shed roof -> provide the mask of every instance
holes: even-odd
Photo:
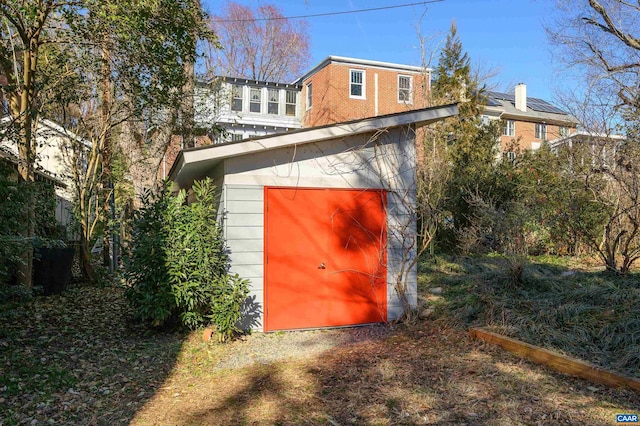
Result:
[[[458,114],[458,108],[456,104],[433,107],[355,120],[323,126],[307,128],[279,134],[253,138],[237,142],[233,142],[186,149],[181,151],[173,164],[169,174],[170,179],[177,183],[182,187],[203,174],[210,168],[222,160],[228,158],[276,149],[326,141],[348,136],[373,132],[382,129],[386,129],[409,125],[414,125],[418,127],[432,123]]]

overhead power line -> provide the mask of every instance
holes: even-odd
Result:
[[[227,23],[234,22],[245,22],[268,21],[298,19],[304,19],[308,18],[330,16],[348,14],[367,12],[407,7],[442,2],[446,0],[427,0],[427,1],[405,4],[380,7],[347,11],[331,12],[315,14],[293,16],[287,17],[260,18],[252,19],[233,19],[213,20],[213,22]]]

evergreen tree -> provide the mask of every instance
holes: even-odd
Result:
[[[484,95],[485,89],[472,74],[470,58],[463,48],[454,22],[440,55],[438,64],[435,70],[435,78],[432,85],[434,101],[441,104],[457,102],[459,106],[459,115],[440,124],[437,132],[447,147],[447,153],[451,167],[451,176],[445,190],[447,215],[452,218],[456,231],[468,226],[474,214],[470,201],[473,196],[481,196],[490,197],[495,201],[509,196],[510,190],[497,172],[498,137],[501,131],[501,123],[497,121],[492,123],[483,123],[481,116],[484,106]]]

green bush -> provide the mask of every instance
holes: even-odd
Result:
[[[166,238],[165,230],[167,219],[166,213],[169,205],[172,201],[170,189],[166,185],[158,195],[148,191],[142,197],[142,208],[134,213],[132,238],[130,246],[130,250],[124,258],[125,266],[125,279],[129,286],[126,292],[126,296],[134,308],[135,316],[141,321],[157,326],[165,324],[173,314],[175,302],[172,293],[167,269]]]
[[[187,195],[183,190],[173,197],[167,184],[158,196],[147,194],[144,201],[145,205],[134,217],[131,251],[126,261],[126,279],[129,286],[126,294],[134,307],[136,316],[143,321],[157,326],[165,324],[171,320],[177,320],[183,325],[192,329],[209,325],[214,325],[221,341],[227,340],[236,332],[242,306],[248,294],[248,281],[228,274],[229,258],[226,252],[220,227],[216,220],[216,210],[214,206],[214,186],[209,179],[193,184],[194,202],[186,204]]]

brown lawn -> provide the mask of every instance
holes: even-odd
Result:
[[[470,340],[466,333],[428,323],[413,326],[399,326],[390,337],[343,346],[313,357],[229,370],[208,369],[205,362],[194,368],[195,357],[213,351],[220,355],[219,348],[197,343],[197,335],[188,345],[201,346],[201,350],[182,357],[162,387],[133,418],[133,425],[168,424],[176,425],[287,424],[356,424],[379,425],[402,424],[466,424],[471,425],[560,424],[601,425],[615,423],[615,413],[636,413],[640,408],[640,395],[628,390],[615,390],[557,374],[519,359],[498,349]],[[231,346],[224,351],[233,356]]]
[[[0,425],[28,424],[93,425],[131,424],[136,425],[273,425],[325,424],[329,425],[448,424],[488,425],[547,424],[605,425],[615,423],[615,414],[640,412],[640,394],[622,389],[612,389],[554,373],[490,346],[469,339],[465,331],[427,321],[412,325],[291,333],[257,334],[226,345],[203,341],[199,331],[191,334],[151,332],[127,322],[130,313],[119,288],[79,288],[63,295],[42,298],[20,305],[0,305]],[[263,361],[267,352],[278,352],[275,361]],[[232,367],[243,357],[244,367]]]

